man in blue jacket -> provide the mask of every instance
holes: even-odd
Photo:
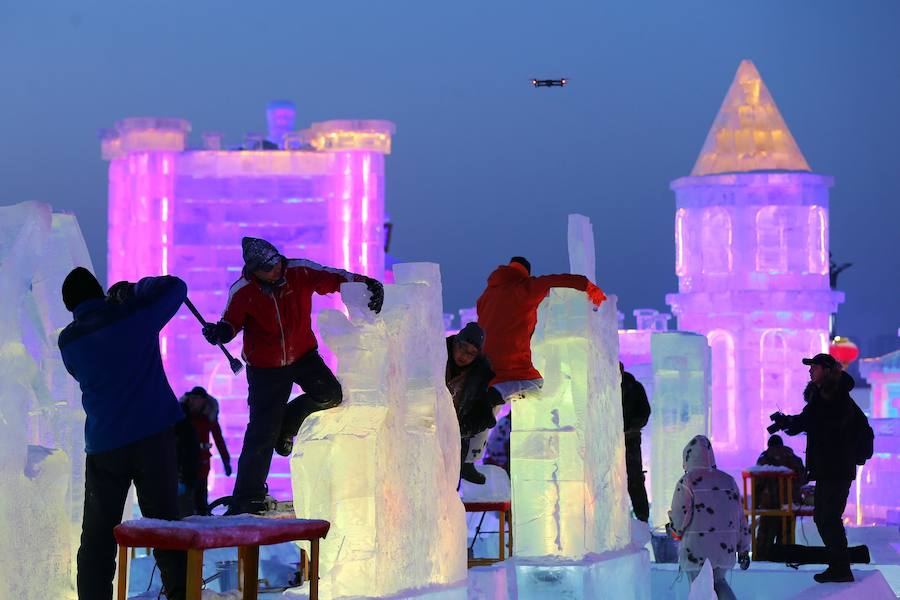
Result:
[[[77,583],[79,600],[111,600],[116,550],[113,528],[120,523],[129,487],[134,482],[141,511],[146,518],[177,519],[177,477],[176,444],[173,427],[184,415],[164,374],[158,339],[159,332],[175,314],[187,295],[185,282],[172,276],[144,278],[137,283],[119,282],[110,289],[108,299],[96,278],[88,270],[78,267],[67,276],[61,289],[66,308],[73,312],[74,321],[61,332],[58,343],[66,369],[80,384],[86,419],[85,430],[86,452],[85,497],[81,542],[77,558]],[[184,552],[154,550],[168,599],[184,599],[186,564]]]

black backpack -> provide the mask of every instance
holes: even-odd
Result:
[[[862,410],[854,403],[854,423],[852,436],[854,436],[853,445],[853,456],[856,465],[862,466],[874,455],[874,432]]]

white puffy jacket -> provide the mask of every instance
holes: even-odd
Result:
[[[704,559],[709,559],[713,568],[731,569],[736,563],[736,552],[750,551],[750,536],[748,524],[743,512],[740,493],[736,482],[730,475],[717,469],[711,443],[705,436],[697,435],[683,449],[683,465],[685,473],[676,486],[671,505],[670,517],[674,532],[682,537],[679,558],[680,568],[685,571],[699,571],[703,565]]]

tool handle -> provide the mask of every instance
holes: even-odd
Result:
[[[184,303],[194,315],[202,325],[208,324],[195,306],[190,300],[190,299],[185,296]]]

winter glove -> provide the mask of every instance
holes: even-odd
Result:
[[[107,295],[108,301],[115,304],[121,304],[134,296],[134,292],[135,284],[127,281],[119,281],[109,288]]]
[[[384,299],[384,289],[382,283],[375,279],[366,277],[364,282],[371,294],[370,300],[368,304],[368,308],[378,315],[381,311]]]
[[[590,301],[595,307],[599,307],[607,298],[603,291],[599,287],[594,284],[589,282],[586,290],[585,291]]]
[[[741,570],[746,570],[749,568],[751,560],[749,552],[744,551],[738,553],[738,559],[739,565]]]
[[[230,477],[232,473],[232,468],[230,462],[231,461],[223,461],[224,471],[226,476]]]
[[[233,331],[231,326],[222,320],[216,323],[207,323],[203,326],[202,331],[203,335],[208,342],[213,345],[222,344],[228,342],[232,337]]]

